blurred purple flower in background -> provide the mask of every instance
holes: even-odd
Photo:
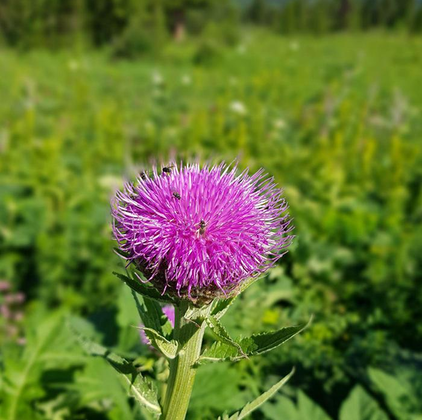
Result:
[[[126,183],[123,193],[118,191],[112,205],[114,235],[125,258],[137,267],[157,289],[183,298],[211,300],[215,297],[226,295],[235,290],[245,280],[263,273],[281,257],[293,238],[288,234],[292,229],[287,211],[287,204],[272,178],[268,178],[262,169],[250,176],[247,169],[239,174],[236,166],[231,167],[223,163],[212,167],[207,165],[202,168],[197,164],[164,167],[160,170],[155,166],[150,174],[142,173],[135,184]]]
[[[22,345],[25,344],[25,339],[23,336],[23,325],[24,315],[22,306],[25,300],[25,295],[20,292],[13,293],[11,285],[7,280],[0,280],[0,342],[4,340],[15,342]]]
[[[9,282],[8,282],[4,280],[0,280],[0,292],[2,292],[6,291],[10,289],[10,285]]]
[[[163,314],[164,313],[173,327],[174,327],[175,317],[175,311],[174,306],[170,305],[166,305],[162,307]],[[140,334],[141,340],[143,344],[150,345],[150,341],[147,337],[143,328],[144,326],[142,323],[140,326]],[[151,349],[153,349],[154,351],[154,349],[151,345]]]

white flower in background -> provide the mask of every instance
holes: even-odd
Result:
[[[274,127],[279,130],[286,128],[286,124],[287,125],[285,120],[281,118],[274,120]]]
[[[300,48],[300,46],[298,42],[296,41],[291,41],[289,45],[290,50],[293,51],[298,51]]]
[[[231,102],[229,107],[232,112],[239,115],[245,115],[247,114],[247,110],[245,106],[242,102],[236,100]]]
[[[81,66],[79,61],[74,59],[70,60],[69,60],[68,64],[68,68],[72,71],[76,71],[80,69]]]
[[[189,75],[186,75],[182,76],[181,80],[182,84],[187,86],[191,84],[192,82],[192,80],[190,76]]]
[[[154,71],[152,75],[152,81],[154,85],[158,86],[163,84],[164,80],[162,76],[158,71]]]

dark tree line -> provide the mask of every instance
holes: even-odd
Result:
[[[77,39],[83,39],[86,43],[96,46],[108,45],[123,37],[133,36],[138,38],[138,42],[151,43],[158,42],[167,37],[182,37],[190,24],[194,31],[206,26],[207,22],[214,19],[219,20],[218,15],[232,16],[236,8],[230,0],[220,0],[216,3],[212,0],[0,0],[0,41],[8,45],[26,48],[36,46],[57,47],[67,45]]]
[[[266,0],[253,0],[245,13],[246,20],[258,25],[269,26],[282,33],[304,32],[321,34],[341,30],[369,30],[373,28],[398,29],[405,29],[411,32],[422,32],[422,3],[418,0],[288,0],[273,2]]]
[[[241,19],[247,23],[270,27],[277,32],[285,34],[303,32],[320,34],[342,30],[366,30],[378,27],[390,29],[404,29],[414,32],[422,32],[422,2],[418,0],[254,0],[246,7],[241,7],[242,2],[238,0],[0,0],[0,43],[23,48],[41,47],[58,48],[80,42],[96,47],[113,46],[118,54],[130,55],[132,51],[158,51],[167,39],[182,39],[187,32],[196,35],[206,30],[210,24],[226,33],[228,38],[233,38],[233,29]],[[220,32],[214,29],[214,34]]]

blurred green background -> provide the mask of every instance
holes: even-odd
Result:
[[[212,365],[200,368],[188,419],[214,419],[223,412],[238,409],[296,366],[296,374],[285,389],[252,418],[275,420],[422,420],[422,24],[422,3],[415,0],[230,0],[0,0],[0,420],[56,419],[150,419],[134,404],[110,366],[83,353],[66,324],[69,319],[100,342],[128,358],[136,359],[145,375],[162,382],[167,374],[162,360],[139,340],[138,317],[129,293],[111,271],[123,271],[122,263],[112,250],[109,201],[114,191],[130,180],[151,160],[166,163],[173,157],[231,161],[238,156],[241,167],[264,168],[284,187],[297,236],[289,254],[237,301],[223,321],[232,335],[244,335],[304,321],[314,313],[314,322],[307,331],[273,353],[234,364]]]

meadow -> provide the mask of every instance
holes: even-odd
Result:
[[[113,193],[153,160],[165,165],[170,159],[235,160],[254,171],[263,166],[284,189],[297,235],[291,250],[269,274],[255,284],[234,305],[225,325],[235,337],[315,318],[308,330],[267,357],[244,360],[235,365],[208,365],[199,371],[188,418],[206,420],[237,409],[296,366],[296,373],[287,386],[252,418],[285,420],[416,420],[422,418],[422,146],[422,38],[378,31],[368,33],[283,37],[258,29],[244,30],[237,45],[221,47],[201,38],[168,45],[159,56],[130,61],[111,58],[107,52],[78,49],[54,52],[38,50],[22,53],[6,49],[0,51],[0,299],[2,314],[0,321],[0,418],[9,420],[54,419],[147,419],[151,416],[137,407],[111,367],[105,361],[87,356],[75,340],[69,324],[73,324],[119,354],[136,361],[144,374],[161,384],[167,372],[163,360],[139,340],[138,317],[129,292],[111,272],[123,270],[123,264],[113,252],[109,201]]]

